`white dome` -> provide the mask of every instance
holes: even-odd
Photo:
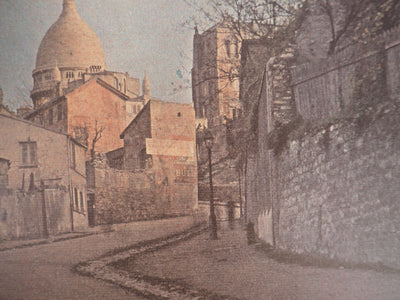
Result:
[[[103,70],[105,67],[105,57],[103,48],[99,39],[92,29],[82,20],[76,10],[76,5],[74,0],[64,0],[63,5],[63,10],[58,20],[48,30],[41,43],[37,54],[36,63],[36,69],[49,68],[57,66],[61,68],[88,68],[91,66],[100,66]]]

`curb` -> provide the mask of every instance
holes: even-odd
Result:
[[[119,262],[146,253],[153,252],[189,239],[198,235],[206,231],[209,226],[202,225],[195,226],[183,232],[166,237],[143,242],[121,249],[116,249],[94,260],[80,263],[73,268],[73,271],[83,276],[87,276],[106,281],[145,297],[152,299],[195,299],[232,300],[237,299],[230,296],[220,295],[204,290],[198,289],[180,284],[171,280],[147,276],[139,273],[133,274],[117,269],[114,265]]]
[[[47,239],[43,240],[40,240],[36,242],[28,242],[24,244],[19,245],[10,247],[0,248],[0,252],[8,251],[10,250],[28,248],[41,245],[49,244],[53,243],[58,242],[75,239],[87,237],[93,235],[104,233],[105,232],[90,232],[88,233],[84,233],[71,236],[67,237],[63,237],[55,238],[57,237],[51,238],[51,237]]]

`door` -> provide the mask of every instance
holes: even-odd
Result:
[[[88,194],[88,201],[87,205],[88,211],[88,222],[91,227],[95,226],[95,195],[93,194]]]

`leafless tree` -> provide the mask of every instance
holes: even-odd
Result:
[[[329,21],[331,34],[331,39],[329,46],[328,55],[332,54],[338,49],[338,45],[347,40],[347,43],[356,42],[368,42],[381,32],[399,24],[400,8],[400,0],[317,0],[316,3],[327,17]]]
[[[95,148],[96,144],[102,137],[102,133],[104,132],[105,128],[104,126],[98,126],[98,122],[99,121],[95,120],[94,131],[94,136],[92,140],[91,148],[90,153],[91,153],[91,157],[93,160],[95,153]]]

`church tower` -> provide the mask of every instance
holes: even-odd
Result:
[[[34,86],[31,95],[35,108],[63,94],[63,90],[68,88],[70,83],[74,81],[81,80],[84,73],[97,73],[103,71],[106,65],[104,51],[99,39],[92,29],[81,19],[76,9],[76,5],[75,0],[63,0],[63,8],[61,14],[56,22],[49,28],[42,41],[39,48],[36,59],[36,67],[33,73]]]

